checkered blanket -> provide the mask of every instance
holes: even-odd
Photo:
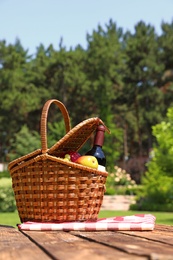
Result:
[[[137,230],[141,231],[148,230],[153,230],[155,225],[155,223],[156,217],[151,214],[137,214],[139,215],[126,216],[116,217],[106,218],[102,218],[95,221],[75,222],[52,223],[47,223],[29,222],[25,222],[21,224],[18,225],[18,229],[21,230],[28,230],[49,231],[57,231],[61,230],[66,231],[73,231],[71,230],[80,231],[105,231],[109,230],[109,231],[113,230],[117,231],[130,230]]]

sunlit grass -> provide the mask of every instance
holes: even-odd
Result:
[[[173,225],[173,212],[154,212],[136,211],[118,211],[104,210],[99,212],[99,218],[119,216],[125,216],[137,214],[151,214],[155,216],[156,218],[156,224],[164,224]]]
[[[17,211],[13,212],[5,213],[0,213],[0,225],[7,225],[17,227],[16,225],[20,223],[20,219]]]
[[[143,214],[143,213],[147,214],[151,214],[155,216],[156,218],[156,224],[164,224],[173,225],[173,212],[153,212],[135,211],[117,211],[105,210],[101,210],[98,217],[101,218],[107,217],[124,216],[132,215],[137,214]],[[17,227],[16,225],[20,223],[20,219],[18,215],[18,214],[17,210],[16,212],[4,213],[0,213],[0,225],[7,225],[15,227]]]

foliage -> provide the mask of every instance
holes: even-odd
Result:
[[[40,117],[43,104],[50,98],[57,98],[66,105],[74,126],[86,118],[99,116],[110,129],[112,134],[106,137],[104,149],[108,159],[108,165],[112,170],[114,165],[126,158],[148,156],[149,150],[156,143],[152,133],[152,126],[163,121],[168,107],[172,106],[173,76],[172,70],[173,64],[171,43],[173,35],[173,23],[169,24],[163,22],[161,26],[162,34],[158,36],[154,27],[141,21],[136,24],[133,33],[129,31],[123,32],[122,28],[118,28],[115,22],[111,20],[103,27],[99,25],[91,34],[86,34],[87,48],[83,49],[80,45],[68,51],[61,40],[57,51],[51,43],[46,49],[41,43],[34,56],[29,56],[28,51],[23,48],[18,38],[13,46],[4,40],[0,42],[0,155],[1,161],[8,162],[16,156],[17,136],[25,124],[32,135],[31,140],[27,134],[29,149],[22,144],[21,154],[26,153],[40,147],[37,140],[34,145],[34,139],[40,128]],[[63,134],[61,126],[62,114],[57,112],[53,105],[49,112],[49,123],[54,124],[59,121],[58,128],[55,124],[54,127]],[[51,146],[60,137],[53,132],[49,138]],[[29,145],[29,138],[32,144]]]
[[[123,133],[121,128],[115,126],[117,125],[113,122],[113,117],[110,115],[108,115],[107,118],[107,125],[108,125],[111,132],[111,134],[110,135],[106,133],[105,134],[105,138],[103,150],[104,150],[106,157],[106,164],[109,171],[112,171],[116,162],[120,158],[121,154],[119,147],[121,147],[123,144]]]
[[[10,174],[8,170],[6,170],[1,172],[0,173],[0,179],[3,178],[10,178]]]
[[[15,138],[11,140],[11,147],[12,149],[10,153],[8,154],[10,158],[10,160],[13,160],[29,153],[41,148],[40,135],[35,131],[30,131],[27,125],[23,125],[23,126],[19,132],[15,134]],[[48,138],[48,147],[50,147],[53,145],[62,138],[65,134],[65,128],[64,123],[61,119],[61,121],[57,123],[58,122],[52,123],[48,122],[48,128],[47,132]]]
[[[128,126],[128,132],[133,139],[133,151],[140,155],[144,154],[143,150],[147,151],[152,145],[152,139],[151,126],[158,122],[162,119],[163,108],[162,104],[163,100],[163,96],[158,86],[160,80],[164,69],[163,63],[157,62],[160,56],[158,44],[158,37],[155,32],[154,27],[147,25],[141,21],[135,26],[135,30],[134,34],[127,32],[124,36],[126,45],[125,50],[127,57],[127,72],[124,74],[125,90],[127,92],[123,92],[124,103],[128,104],[127,105],[127,110],[132,112],[133,120],[129,121],[125,114],[125,121]],[[132,154],[130,146],[128,149],[130,154]]]
[[[173,130],[173,107],[172,107],[168,109],[167,116],[167,121],[163,121],[155,126],[153,126],[153,134],[155,137],[158,145],[154,148],[154,155],[152,163],[151,161],[151,167],[153,163],[154,164],[157,165],[158,170],[158,174],[159,173],[165,176],[169,176],[173,178],[173,159],[172,161],[173,155],[173,134],[172,136]]]
[[[62,119],[60,122],[48,123],[48,147],[51,147],[52,146],[58,141],[66,134],[65,131],[65,127],[64,122]]]
[[[134,180],[132,180],[130,174],[128,173],[124,170],[117,166],[114,166],[114,170],[111,172],[109,174],[106,181],[106,193],[104,193],[108,195],[121,194],[134,194],[135,190],[137,187],[137,186]]]
[[[12,182],[10,178],[1,178],[0,181],[0,212],[14,212],[16,210],[16,206],[15,202],[14,195],[12,188]]]
[[[37,132],[35,131],[30,132],[27,126],[25,125],[23,125],[23,126],[19,132],[15,134],[15,139],[12,139],[11,142],[11,151],[9,154],[10,159],[13,160],[29,153],[39,148],[41,148],[40,142],[40,138]]]
[[[157,143],[153,150],[151,159],[148,163],[148,169],[146,173],[142,179],[142,185],[143,189],[137,194],[137,204],[130,207],[133,209],[150,210],[169,211],[173,211],[173,160],[172,162],[173,154],[173,108],[169,108],[167,114],[167,120],[160,123],[154,126],[153,127],[153,135],[155,136]]]

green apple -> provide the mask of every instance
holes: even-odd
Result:
[[[68,154],[66,154],[64,159],[68,161],[72,160],[70,159],[70,155]]]
[[[85,156],[81,156],[74,162],[85,166],[87,166],[91,168],[97,169],[98,167],[98,162],[96,158],[96,157],[88,155],[83,155]]]

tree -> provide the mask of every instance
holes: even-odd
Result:
[[[8,155],[10,160],[13,160],[36,150],[40,148],[41,148],[40,138],[37,132],[35,131],[29,131],[29,128],[25,125],[23,125],[23,126],[18,133],[15,134],[14,138],[10,140],[10,144],[11,150],[10,150]]]
[[[162,119],[163,111],[163,102],[162,93],[159,88],[159,81],[163,72],[164,68],[163,64],[159,62],[160,56],[159,52],[158,39],[154,29],[151,25],[147,25],[141,21],[135,26],[135,30],[134,34],[127,32],[124,37],[124,50],[126,54],[126,58],[127,70],[124,76],[124,86],[123,98],[129,110],[133,111],[133,115],[135,119],[135,126],[127,120],[129,129],[132,129],[131,133],[134,135],[129,137],[133,142],[133,146],[129,149],[131,155],[139,154],[141,157],[147,150],[148,152],[152,145],[152,141],[151,125],[158,123]]]
[[[35,82],[33,81],[33,77],[31,77],[32,71],[31,63],[33,63],[30,56],[28,56],[26,51],[21,47],[20,41],[16,41],[15,45],[11,45],[6,46],[6,42],[4,41],[0,43],[1,46],[0,51],[1,68],[0,71],[0,87],[1,91],[0,100],[0,107],[1,111],[0,122],[0,126],[1,134],[4,130],[7,135],[7,140],[10,140],[13,135],[20,130],[21,126],[27,122],[31,125],[33,125],[29,117],[29,113],[35,113],[36,109],[40,109],[40,104],[45,92],[44,87],[39,89],[39,85],[35,85]]]
[[[173,148],[172,150],[173,144],[173,107],[168,109],[167,116],[166,120],[152,127],[154,136],[155,136],[157,143],[153,148],[151,160],[148,163],[148,169],[142,179],[142,187],[141,191],[136,195],[138,195],[137,204],[132,208],[144,210],[152,210],[169,211],[173,211],[173,205],[172,201],[173,193]]]
[[[24,50],[19,40],[12,44],[7,45],[5,41],[0,41],[0,132],[1,160],[5,158],[10,147],[9,140],[26,124],[29,129],[39,132],[41,111],[43,105],[49,98],[56,98],[63,102],[69,112],[73,126],[87,118],[99,116],[111,130],[111,135],[106,135],[104,147],[110,165],[123,163],[127,165],[132,158],[146,157],[156,138],[152,135],[152,126],[162,121],[166,113],[168,106],[172,105],[173,78],[172,69],[172,52],[171,45],[173,24],[162,23],[162,35],[158,36],[153,26],[140,22],[136,25],[133,33],[128,31],[124,33],[122,29],[117,27],[111,19],[104,27],[99,25],[91,34],[87,34],[87,49],[85,50],[79,45],[68,50],[60,39],[59,49],[55,50],[52,44],[46,49],[41,43],[34,56],[29,56],[28,51]],[[57,124],[61,129],[62,114],[58,112],[56,107],[52,106],[48,114],[48,123],[53,126],[52,132],[59,131]],[[52,143],[59,137],[54,135]]]
[[[173,134],[172,136],[173,130],[173,107],[170,107],[167,112],[167,116],[166,120],[154,126],[153,127],[153,134],[156,138],[157,144],[154,148],[154,153],[155,155],[151,164],[152,166],[152,163],[157,165],[160,170],[160,174],[164,175],[165,176],[169,176],[173,178],[173,159],[172,161],[173,155],[173,148],[172,150],[173,144]]]
[[[122,28],[117,28],[115,23],[111,19],[108,25],[106,25],[106,29],[104,29],[99,25],[97,31],[93,31],[92,35],[87,35],[88,46],[87,55],[88,57],[86,63],[86,72],[90,81],[90,96],[93,102],[93,108],[92,108],[111,130],[111,134],[106,140],[105,149],[107,152],[107,157],[110,159],[108,164],[113,167],[116,160],[120,155],[122,150],[122,132],[118,126],[117,120],[117,116],[114,112],[116,111],[116,102],[121,93],[122,85],[122,75],[125,70],[124,59],[121,42],[122,36]]]
[[[88,47],[87,53],[88,57],[87,62],[86,72],[91,83],[91,94],[94,93],[93,97],[95,101],[96,108],[99,109],[99,115],[103,118],[105,122],[107,117],[112,111],[112,104],[116,99],[119,94],[120,89],[121,91],[122,79],[121,73],[125,70],[123,59],[123,54],[121,50],[121,45],[120,41],[122,36],[122,28],[117,28],[115,23],[111,19],[108,25],[106,25],[106,31],[99,25],[97,31],[93,31],[92,35],[87,35]]]
[[[164,98],[165,112],[167,111],[167,108],[173,106],[172,93],[173,95],[173,51],[171,47],[171,45],[173,41],[173,22],[170,24],[163,22],[161,26],[162,30],[162,34],[160,36],[158,40],[159,42],[160,51],[161,55],[160,56],[161,63],[164,64],[165,67],[161,78],[161,90],[163,94]]]

